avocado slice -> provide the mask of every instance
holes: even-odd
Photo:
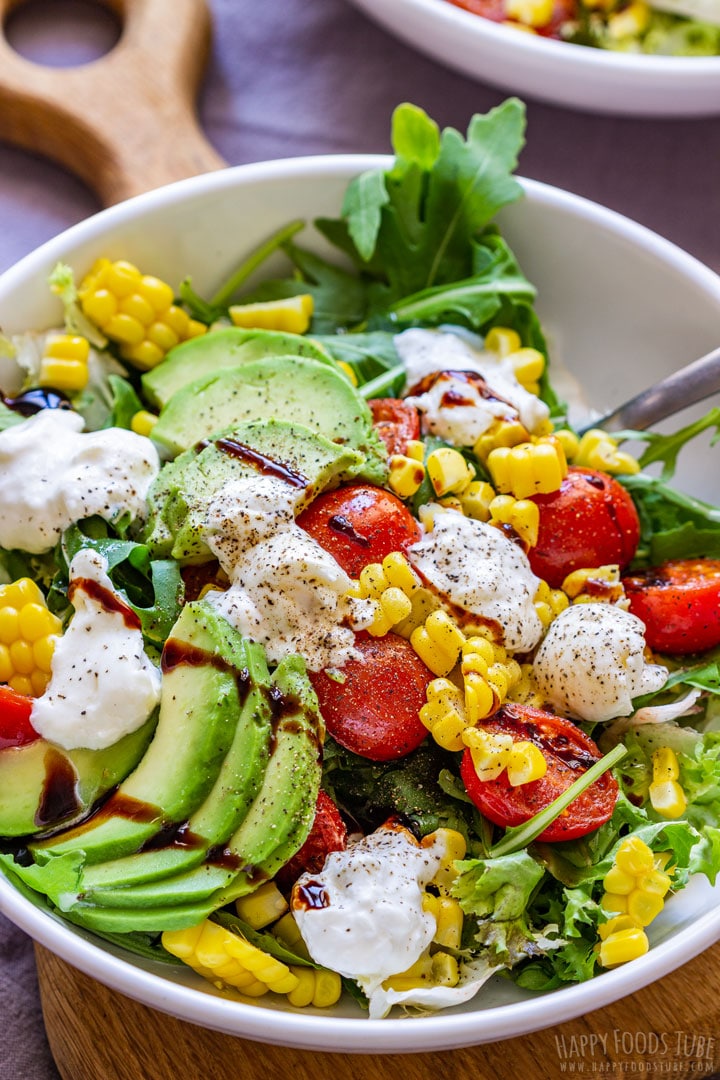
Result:
[[[184,564],[208,561],[213,556],[201,537],[209,502],[230,481],[240,477],[265,472],[288,478],[298,486],[300,511],[321,491],[334,486],[354,473],[362,461],[360,454],[348,448],[336,445],[303,425],[274,420],[260,420],[238,425],[187,451],[164,467],[149,494],[150,516],[146,541],[155,557],[171,557]]]
[[[186,341],[169,351],[163,362],[144,375],[141,380],[144,395],[153,407],[162,408],[177,391],[189,383],[201,377],[214,374],[220,370],[273,356],[288,355],[309,357],[323,363],[334,363],[329,353],[312,339],[292,333],[234,327],[226,327]]]
[[[387,453],[373,426],[370,410],[366,402],[344,376],[331,366],[311,359],[283,356],[226,369],[189,383],[173,395],[163,409],[153,430],[152,439],[175,455],[220,432],[245,421],[272,418],[302,424],[330,438],[334,443],[358,451],[364,459],[355,474],[379,485],[387,478]]]
[[[294,656],[282,660],[273,677],[273,739],[270,756],[261,787],[242,823],[219,852],[215,850],[202,865],[162,880],[124,887],[96,888],[90,894],[81,887],[62,897],[62,909],[70,912],[73,921],[92,929],[117,932],[170,929],[195,923],[235,898],[253,891],[300,849],[312,826],[321,776],[321,746],[325,731],[302,657]]]
[[[270,678],[263,647],[246,640],[245,645],[247,664],[242,674],[245,698],[233,741],[223,762],[214,785],[201,805],[175,834],[159,838],[158,845],[133,855],[85,867],[80,888],[84,896],[92,898],[95,890],[141,883],[179,873],[204,861],[210,849],[225,842],[240,825],[260,788],[270,754],[271,716]]]
[[[155,712],[141,727],[107,748],[97,750],[83,749],[66,750],[41,738],[22,747],[9,747],[0,751],[0,835],[8,837],[29,836],[72,824],[86,816],[96,802],[129,774],[145,753],[157,723],[157,713]]]
[[[209,604],[199,601],[185,605],[162,652],[163,681],[158,723],[152,741],[136,768],[92,817],[79,826],[30,847],[38,862],[71,851],[84,851],[88,865],[136,852],[164,829],[185,821],[202,803],[215,782],[233,740],[241,709],[240,692],[247,660],[242,637]]]

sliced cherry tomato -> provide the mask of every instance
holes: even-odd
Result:
[[[297,524],[307,531],[324,549],[328,551],[351,577],[357,578],[365,565],[382,560],[390,552],[405,549],[421,537],[419,525],[401,501],[391,493],[371,485],[357,484],[321,494],[297,519]]]
[[[549,494],[530,496],[539,508],[539,528],[537,544],[527,553],[532,570],[554,588],[560,587],[565,577],[574,570],[618,563],[622,569],[633,559],[640,537],[639,519],[631,497],[621,484],[605,473],[585,468],[571,467],[559,490]]]
[[[347,829],[338,809],[333,800],[324,791],[319,790],[314,821],[310,832],[303,846],[275,876],[280,889],[289,890],[300,874],[306,871],[315,874],[321,871],[327,856],[330,852],[344,850],[347,844]]]
[[[19,747],[35,741],[41,737],[31,725],[30,720],[33,699],[15,692],[8,685],[1,685],[0,690],[0,750],[10,747]]]
[[[646,640],[651,649],[661,652],[685,654],[703,651],[720,645],[720,560],[698,558],[672,561],[639,572],[622,579],[630,604],[630,611],[642,620],[646,627]]]
[[[385,761],[404,757],[419,746],[428,732],[419,717],[419,711],[426,701],[426,688],[434,676],[417,655],[407,640],[392,632],[381,638],[373,638],[364,632],[357,635],[356,647],[361,655],[359,659],[352,659],[341,669],[342,683],[324,672],[310,674],[328,731],[339,744],[356,754],[374,761]]]
[[[390,398],[369,399],[369,405],[372,413],[374,426],[386,446],[389,455],[406,454],[408,441],[420,439],[420,422],[418,410],[413,406],[400,399]]]
[[[510,786],[505,770],[495,780],[483,781],[478,778],[469,749],[464,752],[460,770],[467,793],[481,813],[492,822],[503,827],[512,827],[522,824],[553,801],[602,756],[595,743],[570,721],[546,712],[517,704],[507,704],[490,719],[482,722],[482,728],[492,733],[510,734],[516,741],[527,740],[537,744],[547,761],[547,770],[543,778],[515,787]],[[612,816],[619,788],[611,773],[607,772],[584,792],[540,834],[539,839],[552,842],[574,839],[595,830]]]

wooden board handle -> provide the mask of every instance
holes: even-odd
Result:
[[[91,63],[71,68],[48,68],[19,56],[0,32],[0,137],[31,151],[43,153],[79,176],[107,205],[176,180],[221,168],[225,163],[202,134],[195,115],[195,98],[209,52],[210,18],[205,0],[94,0],[113,10],[123,25],[120,40],[108,54]],[[7,16],[23,0],[0,0],[0,27]]]

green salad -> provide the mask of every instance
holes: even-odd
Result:
[[[693,437],[720,430],[720,410],[671,435],[574,430],[552,384],[552,365],[534,305],[536,293],[494,221],[499,209],[523,197],[513,173],[524,138],[524,108],[513,98],[459,131],[439,128],[419,107],[401,104],[392,118],[393,162],[351,181],[339,216],[313,222],[337,256],[325,259],[303,243],[304,222],[291,222],[250,255],[214,296],[199,296],[190,277],[172,286],[123,259],[55,269],[49,285],[64,303],[64,325],[0,338],[0,867],[11,883],[62,919],[160,964],[185,965],[237,1000],[283,994],[293,1008],[325,1008],[347,993],[374,1019],[394,1009],[437,1010],[468,1001],[493,977],[510,978],[525,990],[544,991],[596,977],[651,950],[657,918],[696,874],[714,884],[720,864],[720,604],[720,510],[672,486],[678,456]],[[271,279],[264,263],[283,255],[287,270]]]

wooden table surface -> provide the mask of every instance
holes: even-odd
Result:
[[[569,1074],[596,1076],[666,1075],[697,1080],[720,1076],[720,993],[720,943],[663,980],[612,1005],[556,1027],[514,1039],[454,1051],[401,1055],[360,1055],[322,1054],[254,1043],[204,1029],[155,1011],[105,988],[40,947],[36,951],[42,1003],[50,1045],[63,1080],[261,1080],[314,1080],[329,1075],[335,1080],[380,1080],[396,1074],[404,1080],[439,1078],[550,1080]],[[408,1019],[408,1037],[414,1021]]]

